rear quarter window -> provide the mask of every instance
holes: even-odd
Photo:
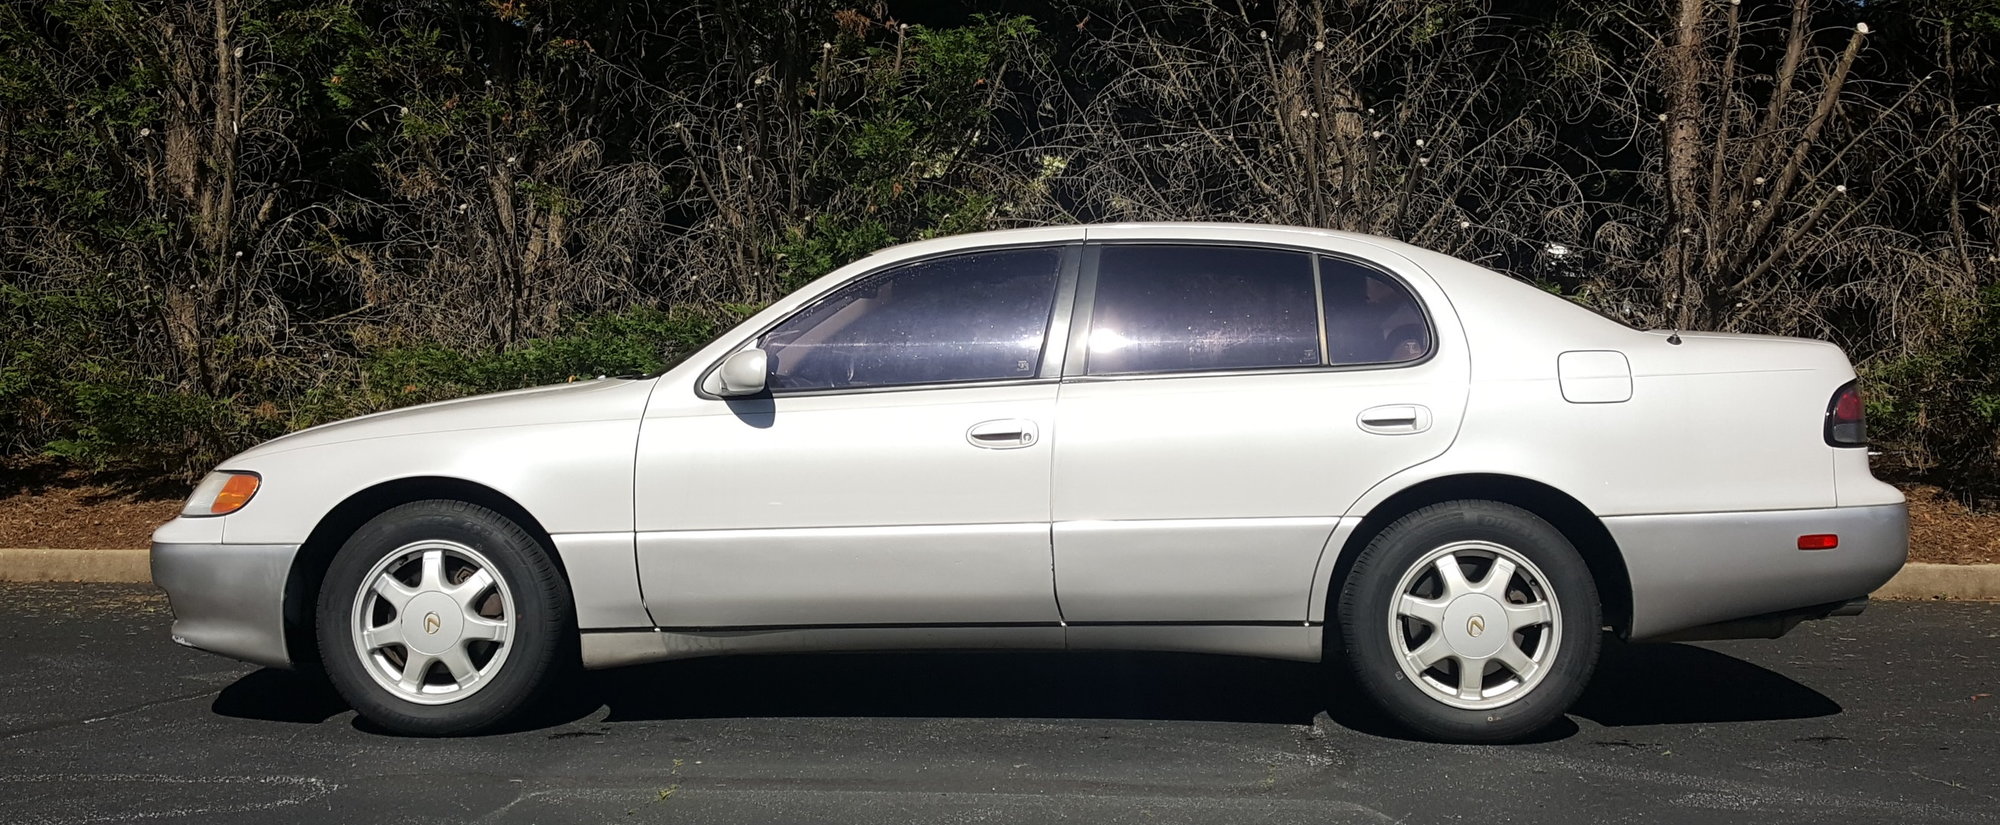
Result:
[[[1429,354],[1433,340],[1428,320],[1414,295],[1401,282],[1371,267],[1339,257],[1321,256],[1319,264],[1322,300],[1326,321],[1328,363],[1335,365],[1389,364],[1418,360]]]

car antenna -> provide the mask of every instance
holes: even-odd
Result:
[[[1678,326],[1670,332],[1670,334],[1665,341],[1671,345],[1678,345],[1682,344],[1682,340],[1679,334]]]

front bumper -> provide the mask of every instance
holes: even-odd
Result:
[[[264,666],[288,669],[293,665],[286,646],[283,610],[287,578],[299,546],[154,542],[151,550],[152,580],[167,592],[175,618],[171,634],[177,643]]]
[[[1602,520],[1621,550],[1632,585],[1632,640],[1646,640],[1709,625],[1862,598],[1885,583],[1903,566],[1908,554],[1908,517],[1905,503],[1884,505],[1797,510],[1608,517]],[[1839,547],[1826,550],[1797,550],[1798,536],[1827,533],[1839,536]]]

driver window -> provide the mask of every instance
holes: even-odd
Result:
[[[918,262],[869,275],[812,304],[766,333],[758,344],[769,354],[770,386],[774,392],[932,384],[1029,378],[1037,375],[1056,290],[1060,257],[1058,247],[982,252]]]

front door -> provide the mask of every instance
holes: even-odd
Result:
[[[1053,529],[1060,608],[1070,623],[1303,623],[1317,563],[1338,519],[1371,485],[1440,454],[1452,440],[1466,400],[1467,363],[1462,351],[1439,351],[1430,316],[1402,279],[1356,259],[1286,250],[1239,247],[1110,244],[1088,248],[1079,300],[1078,335],[1056,409],[1062,428],[1056,443]]]
[[[1054,599],[1049,536],[1051,437],[1056,391],[1054,376],[1042,374],[1043,353],[1065,257],[1074,260],[1074,248],[1042,247],[976,252],[906,264],[862,276],[804,307],[760,335],[754,344],[768,352],[770,397],[660,406],[642,425],[637,465],[637,551],[643,597],[657,625],[678,628],[1056,623]]]

